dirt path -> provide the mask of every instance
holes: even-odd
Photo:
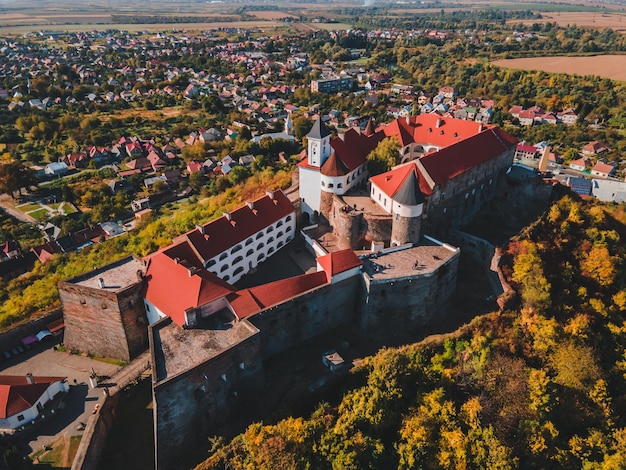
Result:
[[[34,218],[16,209],[15,209],[13,200],[9,195],[5,194],[0,194],[0,207],[5,210],[8,214],[17,219],[23,222],[35,224],[38,222]]]

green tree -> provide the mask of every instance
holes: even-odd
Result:
[[[28,168],[20,162],[13,161],[8,163],[0,164],[0,193],[9,193],[13,199],[16,191],[21,196],[23,188],[30,188],[36,184],[36,180],[33,171]]]
[[[373,176],[387,171],[392,167],[400,163],[401,159],[400,150],[400,145],[398,141],[395,137],[387,137],[381,141],[378,145],[367,157],[369,174]]]
[[[234,166],[228,174],[228,179],[231,184],[234,185],[241,183],[247,180],[250,175],[250,171],[244,166]]]

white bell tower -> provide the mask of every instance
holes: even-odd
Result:
[[[320,168],[331,154],[330,138],[331,134],[321,120],[321,117],[318,117],[311,130],[307,135],[308,145],[308,164],[311,166]]]

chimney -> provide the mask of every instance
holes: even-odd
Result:
[[[410,116],[406,116],[406,124],[409,125],[410,125]]]
[[[138,281],[142,281],[144,277],[142,270],[137,270],[136,274],[137,276]]]
[[[246,201],[246,205],[252,210],[254,209],[254,203],[250,201]]]
[[[29,373],[26,374],[26,380],[28,384],[35,384],[35,380],[33,374],[29,372]]]
[[[196,229],[202,234],[204,235],[204,227],[201,225],[196,225]]]
[[[274,191],[266,191],[266,195],[271,199],[273,200],[275,196]]]
[[[443,120],[440,118],[439,117],[436,121],[436,128],[442,127],[440,126],[443,124]]]
[[[180,258],[176,257],[175,256],[174,261],[176,265],[180,264]]]
[[[478,131],[479,133],[483,131],[484,129],[483,125],[481,122],[479,125]]]
[[[223,215],[227,220],[231,221],[231,213],[227,211],[225,211],[224,210]]]
[[[105,283],[103,278],[99,277],[101,278],[98,278],[98,283],[100,288],[104,288],[105,287]]]

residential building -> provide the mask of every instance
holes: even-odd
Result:
[[[343,77],[320,79],[311,81],[311,92],[330,93],[347,90],[352,90],[354,78],[347,76],[349,77]]]
[[[19,429],[32,424],[50,409],[51,402],[57,399],[60,394],[65,394],[69,392],[69,386],[65,377],[55,377],[35,376],[28,374],[24,376],[0,375],[0,434],[5,433],[10,434]]]

